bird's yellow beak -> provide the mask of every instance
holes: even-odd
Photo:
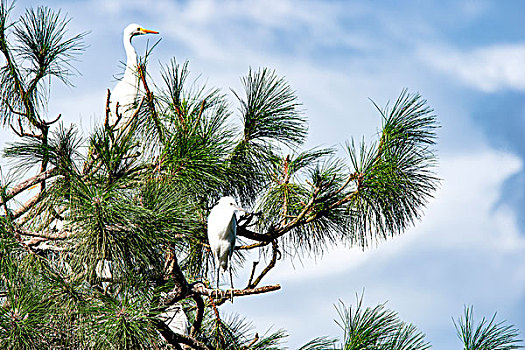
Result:
[[[141,33],[146,34],[159,34],[159,32],[157,31],[150,30],[148,29],[140,28]]]

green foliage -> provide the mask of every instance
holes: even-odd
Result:
[[[7,349],[39,349],[46,348],[56,334],[54,327],[54,320],[57,315],[52,292],[46,288],[47,284],[46,278],[40,274],[47,270],[42,265],[38,258],[27,256],[19,260],[13,255],[2,255],[1,286],[5,293],[0,310],[0,347]]]
[[[335,344],[337,340],[328,338],[329,337],[319,337],[310,341],[304,345],[299,348],[298,350],[320,350],[335,349]]]
[[[11,159],[13,163],[19,171],[23,173],[43,162],[44,157],[63,174],[67,174],[71,171],[78,172],[77,167],[81,158],[79,150],[83,140],[79,138],[77,128],[73,125],[66,129],[61,122],[57,129],[52,131],[47,144],[43,144],[38,138],[23,138],[21,141],[12,143],[3,150],[3,156]]]
[[[505,321],[496,322],[496,314],[489,320],[483,317],[481,321],[476,326],[474,320],[472,307],[465,307],[464,316],[459,318],[454,324],[456,328],[458,336],[462,341],[464,350],[508,350],[524,348],[522,345],[522,340],[518,339],[519,332],[511,325],[507,325]]]
[[[246,95],[244,99],[236,95],[240,102],[244,128],[242,141],[263,145],[267,147],[276,141],[292,147],[303,143],[306,137],[307,131],[306,125],[298,110],[299,105],[296,101],[296,96],[287,83],[273,72],[266,69],[262,69],[256,72],[249,71],[248,75],[242,79]]]
[[[6,59],[6,63],[0,70],[0,91],[3,95],[1,102],[2,112],[1,119],[5,126],[15,119],[19,119],[19,124],[28,124],[34,127],[42,126],[43,116],[40,115],[47,100],[46,91],[46,85],[52,77],[57,78],[66,84],[70,84],[69,78],[73,71],[71,60],[85,48],[82,42],[85,33],[67,37],[67,26],[69,22],[67,18],[45,6],[27,9],[17,22],[9,24],[9,15],[13,6],[6,1],[2,0],[0,4],[0,50]],[[8,41],[9,30],[13,32],[15,40]]]
[[[343,343],[340,349],[349,350],[366,350],[370,349],[385,350],[421,350],[430,348],[429,343],[424,341],[424,334],[419,331],[415,326],[406,323],[400,320],[396,312],[386,309],[384,303],[373,308],[368,307],[364,308],[362,304],[362,298],[358,297],[356,308],[346,307],[342,302],[337,309],[340,319],[338,323],[344,333]]]
[[[421,210],[437,187],[439,181],[432,170],[436,158],[431,147],[435,142],[436,121],[432,111],[418,94],[413,95],[403,91],[391,109],[380,110],[383,120],[383,125],[379,145],[368,147],[363,143],[357,148],[353,140],[348,148],[353,169],[358,176],[358,190],[347,210],[351,211],[350,222],[353,233],[351,240],[365,247],[371,239],[385,239],[390,235],[399,234],[421,217]]]
[[[302,115],[294,92],[283,78],[279,78],[274,72],[267,69],[261,69],[255,72],[250,70],[247,76],[242,79],[243,86],[245,90],[245,98],[238,93],[234,92],[241,105],[242,135],[231,156],[231,167],[237,176],[233,183],[237,194],[247,203],[252,204],[260,192],[270,183],[269,178],[272,174],[268,172],[268,164],[280,157],[275,153],[282,146],[296,147],[302,144],[306,138],[307,130],[306,120]]]
[[[237,315],[229,315],[218,320],[212,313],[206,315],[201,334],[199,338],[204,344],[208,345],[211,349],[230,350],[252,349],[255,350],[274,350],[283,349],[282,344],[287,335],[282,329],[274,332],[268,332],[261,336],[253,331],[253,325],[245,319]]]
[[[156,330],[153,326],[154,322],[154,318],[147,313],[152,303],[152,295],[149,293],[144,293],[138,289],[127,287],[116,297],[109,295],[103,296],[98,302],[91,304],[87,312],[96,316],[91,320],[87,320],[85,325],[87,334],[90,340],[90,347],[94,349],[104,349],[108,348],[121,350],[144,349],[152,349],[152,344],[159,343],[159,336]]]
[[[69,20],[61,16],[60,11],[56,12],[45,6],[40,6],[35,9],[31,8],[26,10],[25,14],[21,17],[19,22],[14,27],[14,34],[18,42],[17,50],[21,58],[27,60],[30,64],[27,72],[33,75],[42,77],[51,76],[57,77],[65,83],[69,83],[67,78],[72,68],[70,61],[83,49],[83,45],[80,45],[83,34],[75,35],[66,39],[67,27]]]

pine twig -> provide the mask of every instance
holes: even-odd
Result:
[[[139,77],[144,87],[149,106],[151,110],[153,120],[157,129],[161,143],[164,144],[166,143],[164,132],[163,134],[162,126],[158,117],[155,107],[153,94],[150,90],[146,80],[145,73],[145,68],[142,64],[138,66]]]
[[[40,200],[42,196],[42,192],[40,192],[27,201],[19,208],[14,211],[12,215],[13,219],[17,219],[34,206]]]
[[[243,350],[245,349],[249,349],[250,348],[259,340],[259,336],[258,333],[256,333],[253,340],[247,345],[242,347]]]
[[[197,309],[195,319],[193,323],[190,331],[190,335],[191,337],[195,337],[199,331],[201,327],[203,318],[205,305],[203,300],[201,296],[199,295],[195,295],[191,297],[196,303]]]
[[[37,238],[41,238],[45,240],[64,240],[70,237],[73,233],[73,232],[65,230],[58,231],[53,233],[49,232],[45,232],[39,233],[35,232],[22,228],[17,228],[17,230],[20,235],[33,237]]]
[[[255,261],[254,260],[252,269],[248,282],[247,286],[248,285],[249,287],[252,283],[253,278],[255,273],[256,268],[259,262],[260,261]]]
[[[20,193],[35,185],[36,184],[40,183],[46,179],[48,179],[56,174],[55,169],[56,168],[52,168],[38,174],[22,182],[15,186],[10,190],[6,192],[5,200],[8,201]]]
[[[155,326],[167,342],[175,347],[179,344],[184,344],[189,346],[194,349],[201,350],[213,350],[203,343],[199,341],[193,337],[175,333],[163,322],[160,320],[155,321]]]
[[[269,263],[265,268],[259,275],[252,283],[248,285],[247,289],[252,289],[256,287],[260,282],[265,275],[275,266],[277,259],[278,253],[280,256],[280,253],[278,249],[277,241],[275,239],[272,243],[272,257]]]

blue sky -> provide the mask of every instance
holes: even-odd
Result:
[[[373,99],[381,106],[397,97],[403,88],[421,93],[438,115],[440,123],[438,151],[440,162],[438,174],[443,180],[441,188],[429,205],[422,220],[402,236],[364,251],[337,246],[325,256],[293,263],[284,262],[273,271],[266,282],[280,282],[283,290],[268,295],[237,300],[225,309],[246,315],[261,331],[271,326],[290,331],[289,346],[294,348],[317,335],[341,335],[333,320],[337,316],[334,306],[340,299],[347,304],[355,302],[355,294],[365,290],[365,303],[370,306],[385,301],[406,321],[416,324],[438,350],[460,349],[451,319],[462,315],[464,305],[474,305],[477,318],[498,312],[498,317],[516,325],[525,337],[525,173],[523,163],[525,156],[525,32],[523,24],[525,1],[301,1],[297,0],[249,1],[109,1],[53,1],[44,3],[72,17],[70,28],[72,33],[90,31],[85,41],[89,46],[76,66],[81,74],[73,79],[75,89],[54,83],[49,108],[50,115],[62,113],[66,121],[80,123],[85,131],[102,120],[106,90],[116,85],[114,76],[122,71],[119,62],[125,59],[120,32],[132,21],[161,32],[162,40],[151,57],[150,72],[158,76],[159,64],[175,56],[179,62],[189,59],[191,70],[209,85],[227,89],[240,87],[240,78],[251,67],[271,67],[285,77],[298,94],[310,123],[309,145],[342,145],[352,137],[373,140],[380,125],[379,116],[368,99]],[[44,4],[22,0],[17,2],[15,16],[28,6]],[[133,39],[138,52],[144,52],[147,37]],[[0,135],[5,142],[9,135],[3,130]]]

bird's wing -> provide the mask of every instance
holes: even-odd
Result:
[[[228,224],[224,222],[224,216],[220,209],[221,208],[213,208],[210,213],[208,220],[208,224],[207,233],[211,251],[214,257],[217,264],[219,264],[222,255],[224,254],[221,252],[225,250],[224,245],[224,240],[225,232],[227,229]]]
[[[186,315],[180,303],[177,303],[169,307],[168,307],[166,311],[158,316],[174,333],[186,335],[188,334],[188,325],[189,323]]]
[[[236,215],[234,214],[231,219],[229,227],[229,233],[227,238],[229,242],[230,246],[230,250],[229,255],[231,257],[233,253],[235,247],[237,231],[237,222]]]
[[[211,247],[216,246],[216,245],[219,241],[219,237],[221,229],[220,228],[220,216],[218,212],[217,212],[214,207],[210,213],[208,219],[207,233],[209,242]]]

